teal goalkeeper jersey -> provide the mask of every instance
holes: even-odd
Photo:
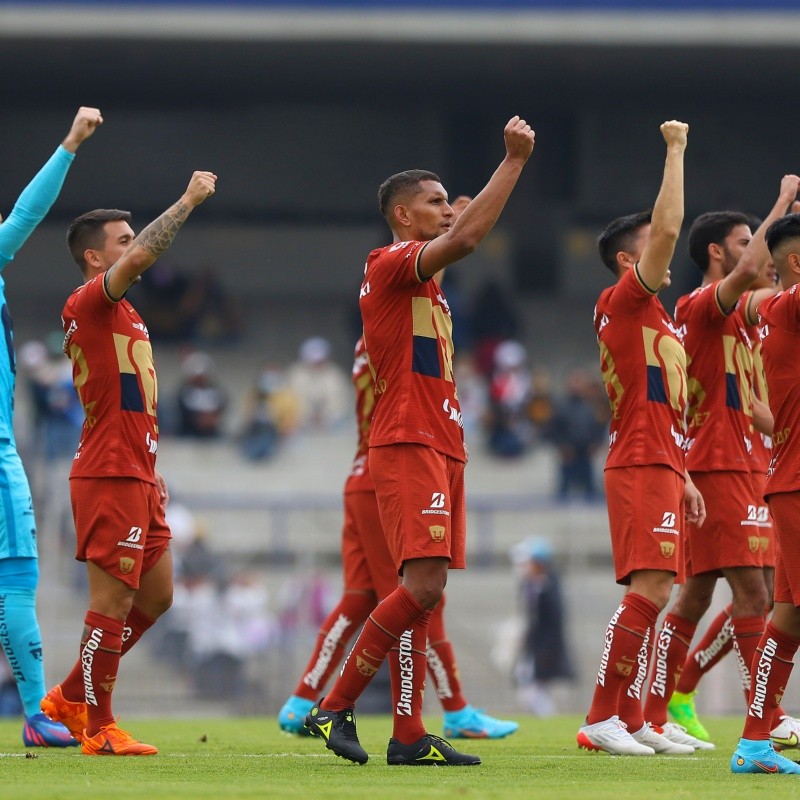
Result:
[[[58,196],[74,156],[60,146],[22,192],[8,217],[0,225],[0,270],[3,271],[49,210]],[[13,326],[5,295],[5,280],[0,272],[0,318],[2,322],[2,335],[0,339],[0,444],[14,442],[12,421],[16,366],[13,338]]]

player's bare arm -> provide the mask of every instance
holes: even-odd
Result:
[[[75,153],[82,142],[89,138],[103,122],[103,118],[99,109],[91,107],[80,107],[74,119],[69,132],[62,143],[63,148],[71,153]]]
[[[152,265],[164,251],[168,249],[183,224],[193,209],[215,193],[217,176],[210,172],[199,171],[194,173],[185,192],[179,200],[145,228],[134,240],[116,264],[112,265],[105,274],[105,282],[107,293],[113,298],[121,298],[142,273]]]
[[[666,145],[666,158],[661,187],[653,208],[650,232],[639,262],[639,275],[647,287],[656,290],[665,285],[684,215],[684,155],[687,144],[688,124],[674,120],[670,120],[661,124],[660,129]]]
[[[702,495],[694,484],[688,472],[685,472],[685,479],[684,504],[686,522],[693,524],[699,527],[704,523],[706,516],[706,512],[705,503]]]
[[[430,278],[442,269],[472,253],[495,225],[534,147],[535,133],[524,119],[514,116],[506,125],[504,131],[506,154],[503,160],[484,188],[465,209],[447,232],[430,242],[421,255],[418,268],[421,276]]]
[[[778,197],[772,209],[755,232],[733,271],[722,280],[717,289],[717,295],[722,308],[732,308],[758,275],[769,254],[765,241],[765,234],[768,227],[775,221],[786,214],[788,208],[796,201],[800,183],[800,177],[794,174],[787,174],[782,178]]]
[[[768,436],[772,436],[774,425],[774,419],[769,407],[767,404],[753,396],[753,426],[759,432]]]

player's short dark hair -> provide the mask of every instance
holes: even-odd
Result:
[[[735,226],[750,224],[750,217],[745,213],[733,211],[715,211],[705,213],[696,218],[690,229],[688,239],[689,256],[704,274],[708,271],[709,264],[708,248],[710,244],[721,244]]]
[[[800,239],[800,213],[793,213],[780,218],[775,221],[767,228],[765,236],[767,246],[773,256],[776,249],[785,241],[796,238]]]
[[[617,218],[608,224],[597,240],[598,250],[602,261],[615,276],[619,273],[616,258],[618,252],[631,252],[636,238],[641,228],[650,223],[652,218],[652,209],[643,211]]]
[[[96,209],[80,216],[73,220],[68,229],[67,236],[67,246],[73,258],[80,268],[82,273],[86,273],[86,264],[84,258],[84,254],[87,249],[101,249],[104,244],[106,236],[105,225],[109,222],[124,221],[130,224],[132,216],[130,212],[117,209]]]
[[[381,214],[391,223],[391,212],[397,199],[405,195],[412,195],[421,191],[420,184],[425,181],[432,181],[441,183],[439,176],[428,170],[412,169],[392,175],[381,184],[378,191],[378,201]]]

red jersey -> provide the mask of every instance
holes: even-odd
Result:
[[[717,282],[697,289],[679,299],[676,306],[675,320],[685,332],[684,345],[686,349],[689,383],[687,417],[688,433],[686,464],[689,471],[750,471],[753,445],[752,404],[753,368],[751,340],[746,330],[742,298],[737,303],[733,311],[728,313],[718,305]]]
[[[148,331],[139,315],[126,300],[112,301],[105,291],[103,274],[73,291],[61,314],[65,333],[64,348],[73,365],[73,382],[84,409],[85,419],[81,439],[72,465],[71,476],[85,478],[131,477],[154,483],[155,456],[158,441],[156,376]]]
[[[371,252],[368,258],[359,301],[364,327],[364,336],[375,386],[376,400],[370,442],[371,447],[401,443],[415,443],[428,446],[443,454],[464,462],[463,423],[453,373],[452,320],[447,302],[435,279],[425,280],[418,273],[418,259],[428,242],[413,241],[397,243]]]
[[[761,354],[760,324],[750,324],[745,313],[745,327],[752,344],[753,392],[755,398],[768,405],[769,403],[768,392]],[[751,471],[766,474],[771,457],[771,437],[754,429],[754,434],[752,439],[753,447],[751,465]],[[747,309],[753,292],[748,292],[742,298],[743,308]]]
[[[800,383],[797,360],[800,343],[800,296],[797,285],[759,304],[759,315],[762,328],[762,359],[767,382],[769,386],[769,403],[774,419],[772,458],[767,475],[765,495],[781,492],[791,492],[800,490],[800,393],[797,388]]]
[[[356,345],[352,374],[352,379],[356,394],[356,418],[358,430],[358,445],[350,473],[345,485],[344,493],[365,492],[374,492],[374,485],[369,475],[368,462],[368,453],[371,422],[375,404],[375,396],[372,377],[363,337],[360,337]]]
[[[657,297],[640,279],[637,266],[626,271],[616,284],[603,291],[595,307],[594,322],[600,353],[601,372],[609,399],[612,413],[609,450],[605,469],[641,465],[665,465],[684,475],[684,417],[687,384],[685,353],[676,327]]]

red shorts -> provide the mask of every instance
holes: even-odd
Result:
[[[169,545],[171,534],[165,519],[163,504],[156,485],[134,478],[72,478],[70,482],[71,499],[77,539],[76,560],[90,561],[131,588],[138,589],[141,575],[149,571],[158,561]]]
[[[369,448],[369,468],[375,487],[382,525],[388,546],[398,572],[402,571],[403,562],[413,559],[441,557],[450,559],[449,569],[463,569],[466,565],[466,523],[464,485],[464,463],[423,445],[405,443]]]
[[[797,522],[800,517],[800,492],[783,492],[769,495],[768,500],[775,524],[776,554],[774,589],[774,602],[789,603],[796,607],[800,607],[800,539],[797,535]]]
[[[762,568],[762,534],[758,524],[758,505],[755,501],[750,473],[730,471],[692,473],[693,482],[704,498],[707,517],[701,528],[687,523],[687,576],[714,573],[721,576],[724,568],[751,567]]]
[[[616,580],[620,584],[630,584],[632,572],[640,570],[660,570],[674,573],[677,580],[683,580],[683,543],[685,482],[683,477],[667,466],[650,465],[606,469],[605,474],[605,486]]]
[[[774,522],[767,502],[764,498],[764,492],[767,474],[763,472],[752,472],[751,476],[756,504],[756,516],[759,533],[762,556],[762,567],[767,568],[774,568],[776,563],[775,550]]]
[[[382,529],[376,496],[374,492],[359,492],[344,494],[344,521],[342,533],[342,556],[345,591],[374,591],[380,601],[397,588],[399,578]]]

